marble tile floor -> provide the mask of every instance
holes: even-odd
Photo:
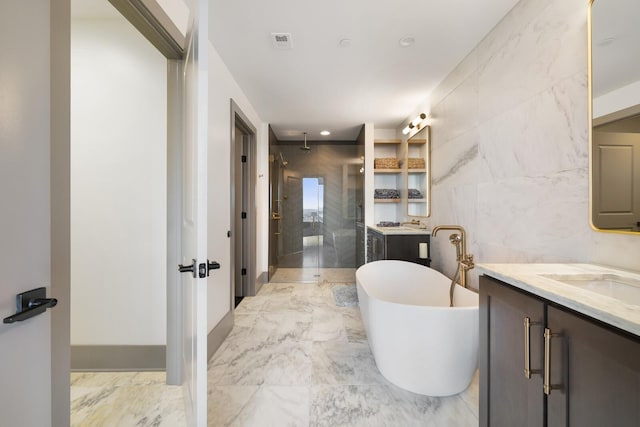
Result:
[[[235,311],[235,327],[208,364],[208,426],[370,426],[445,426],[478,426],[478,374],[466,391],[456,396],[441,398],[421,396],[402,390],[385,380],[378,371],[368,345],[358,307],[338,307],[334,300],[334,289],[349,284],[324,282],[315,284],[270,283],[264,286],[258,296],[244,298]],[[119,372],[113,373],[71,373],[71,426],[158,426],[177,427],[185,425],[182,391],[180,386],[166,386],[164,372]]]
[[[378,371],[369,348],[358,307],[337,307],[333,298],[333,288],[346,285],[324,282],[316,284],[271,283],[264,286],[258,296],[245,298],[235,311],[235,328],[210,361],[208,368],[209,407],[208,418],[211,426],[478,426],[478,381],[477,374],[469,388],[460,395],[442,398],[427,397],[404,391],[385,380]]]
[[[165,372],[101,372],[79,373],[73,372],[71,376],[71,426],[93,427],[104,426],[177,427],[186,425],[182,386],[169,386],[165,384],[166,376]]]

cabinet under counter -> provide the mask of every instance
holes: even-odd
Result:
[[[367,262],[382,260],[401,260],[416,263],[427,266],[430,266],[430,231],[426,229],[422,229],[405,227],[373,227],[369,226],[367,229]],[[427,253],[427,257],[420,257],[420,244],[426,245]]]
[[[544,281],[536,282],[535,277],[549,272],[570,271],[574,274],[591,270],[591,266],[577,265],[522,265],[518,273],[518,265],[480,265],[479,270],[485,274],[480,277],[480,426],[640,426],[640,337],[634,332],[633,315],[624,321],[631,322],[626,330],[620,329],[619,312],[610,316],[618,325],[605,322],[608,318],[599,313],[588,295],[581,297],[580,293],[568,288],[548,286]],[[600,319],[590,316],[596,313]]]

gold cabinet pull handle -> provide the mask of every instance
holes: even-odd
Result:
[[[544,371],[543,390],[545,395],[550,395],[551,391],[555,389],[559,389],[562,387],[559,385],[551,385],[550,383],[551,369],[550,365],[551,351],[551,339],[553,338],[562,336],[562,334],[554,334],[549,328],[545,328],[544,333]]]
[[[541,322],[531,322],[531,318],[525,316],[524,321],[525,352],[524,357],[524,372],[525,378],[530,379],[532,373],[537,374],[541,372],[540,370],[532,370],[530,364],[530,332],[531,326],[541,325]]]

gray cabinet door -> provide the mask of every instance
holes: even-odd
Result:
[[[504,427],[523,426],[542,426],[544,417],[543,384],[541,373],[543,360],[543,342],[544,302],[511,288],[485,276],[480,276],[480,352],[479,356],[480,378],[480,426]],[[525,375],[525,317],[530,319],[529,360],[530,368],[533,372],[528,379]]]
[[[547,398],[548,420],[548,427],[561,426],[599,427],[604,426],[640,426],[640,342],[637,337],[628,336],[614,331],[606,325],[601,325],[580,316],[552,306],[548,306],[547,317],[548,327],[553,334],[560,334],[551,338],[550,369],[550,383],[556,386]]]

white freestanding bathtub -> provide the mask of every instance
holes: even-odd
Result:
[[[478,297],[476,293],[457,285],[454,294],[454,307],[449,307],[449,292],[451,280],[437,271],[414,263],[386,260],[365,264],[356,271],[357,290],[360,308],[369,343],[378,368],[385,378],[399,387],[417,393],[430,396],[447,396],[463,392],[469,385],[477,366],[479,324]]]

